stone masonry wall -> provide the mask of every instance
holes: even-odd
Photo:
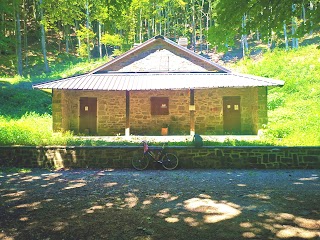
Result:
[[[130,133],[134,135],[160,135],[162,126],[169,125],[169,135],[190,135],[190,113],[189,109],[190,101],[190,95],[189,90],[160,90],[158,91],[130,91]],[[195,90],[195,131],[199,134],[223,134],[223,96],[240,96],[241,118],[241,130],[243,134],[256,134],[263,124],[267,124],[266,92],[264,88],[220,88],[216,89],[211,89]],[[69,90],[59,91],[55,90],[53,96],[53,131],[68,130],[74,131],[76,135],[79,131],[79,101],[80,97],[97,97],[97,129],[98,135],[124,135],[126,124],[126,91],[81,91]],[[151,115],[151,97],[169,97],[169,115]]]
[[[261,123],[258,122],[258,115],[260,110],[262,116],[265,116],[267,114],[266,110],[266,106],[260,106],[260,102],[258,100],[258,88],[220,88],[216,89],[200,90],[195,90],[195,105],[196,109],[195,113],[196,117],[196,126],[195,128],[197,133],[202,134],[223,134],[223,97],[228,96],[240,96],[241,120],[241,132],[244,134],[256,134],[258,129],[261,128]],[[261,122],[265,122],[266,121],[265,117]],[[265,97],[261,97],[266,100],[266,96]]]
[[[164,125],[169,125],[169,135],[189,135],[190,133],[189,92],[188,90],[172,91],[162,91],[130,91],[130,128],[131,134],[136,135],[160,135],[161,129]],[[169,97],[169,115],[151,115],[151,97]]]
[[[60,95],[62,95],[63,102],[61,110],[62,126],[62,130],[71,130],[78,134],[79,128],[79,103],[80,97],[93,97],[97,98],[97,130],[99,135],[112,135],[123,134],[125,127],[126,117],[126,95],[125,91],[80,91],[71,90],[67,91],[61,91]]]
[[[200,148],[190,147],[168,147],[166,151],[174,153],[179,157],[179,169],[194,169],[198,168],[205,169],[320,169],[320,147],[204,147]],[[62,168],[132,168],[131,163],[132,156],[141,155],[143,150],[142,147],[137,147],[133,146],[127,147],[122,146],[96,147],[4,147],[0,147],[0,166],[5,167],[21,167]],[[149,168],[154,168],[153,163]]]

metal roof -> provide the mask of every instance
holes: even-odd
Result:
[[[231,73],[203,72],[136,72],[109,72],[105,73],[86,74],[34,85],[33,88],[42,89],[54,89],[77,90],[107,90],[112,91],[129,90],[171,90],[194,89],[225,88],[230,87],[238,88],[247,87],[272,86],[280,86],[284,85],[284,81],[250,75]]]

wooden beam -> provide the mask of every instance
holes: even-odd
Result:
[[[125,136],[130,136],[130,92],[128,91],[126,91],[126,121]]]
[[[190,89],[190,104],[189,108],[190,114],[190,135],[192,135],[192,137],[195,133],[195,113],[194,96],[194,89]]]

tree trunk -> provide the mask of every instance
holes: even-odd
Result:
[[[69,25],[65,25],[67,26],[64,26],[65,32],[65,37],[66,49],[66,53],[69,54]]]
[[[15,7],[16,23],[16,45],[17,63],[17,71],[18,75],[22,76],[23,72],[22,57],[22,47],[21,34],[20,17],[19,11],[19,7]]]
[[[101,24],[102,23],[98,22],[98,42],[99,54],[100,60],[102,57],[102,52],[101,37]]]
[[[27,31],[28,33],[27,24],[27,18],[28,14],[27,9],[27,5],[25,1],[23,2],[24,14],[24,45],[25,57],[24,61],[25,59],[25,66],[28,67],[28,36]]]
[[[295,37],[296,33],[296,31],[297,25],[296,20],[294,15],[296,8],[295,4],[292,4],[292,47],[293,49],[297,49],[298,47],[298,38]]]
[[[43,7],[41,6],[42,4],[42,0],[39,0],[40,6],[40,10],[41,24],[41,41],[42,49],[44,60],[44,68],[46,73],[50,72],[50,70],[47,59],[46,41],[46,40],[44,24],[42,23],[43,19]]]
[[[196,28],[195,23],[195,0],[192,0],[192,29],[193,27],[192,34],[192,39],[193,51],[196,52],[196,31],[195,26]]]
[[[81,40],[77,35],[78,46],[79,50],[81,46]],[[79,30],[79,25],[77,20],[75,20],[75,26],[76,30]]]
[[[284,20],[283,29],[284,27],[284,32],[285,46],[286,50],[290,49],[289,48],[288,44],[287,31],[286,24]]]
[[[90,54],[91,56],[90,51],[90,45],[89,30],[89,11],[88,0],[86,2],[86,27],[88,32],[87,33],[87,49],[88,59],[89,63],[91,59],[90,56],[91,58]]]
[[[245,13],[242,18],[242,32],[243,30],[242,39],[242,43],[243,53],[243,57],[244,59],[248,51],[248,45],[246,31],[246,17],[247,17]]]
[[[142,43],[142,8],[140,8],[139,15],[139,42]]]

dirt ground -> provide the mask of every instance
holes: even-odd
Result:
[[[168,239],[314,239],[320,239],[320,170],[177,170],[173,171],[155,170],[136,171],[132,169],[120,170],[74,170],[52,171],[32,169],[31,172],[23,173],[8,170],[0,172],[0,239],[120,239],[145,240]]]

